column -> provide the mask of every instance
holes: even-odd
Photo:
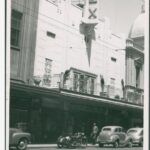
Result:
[[[73,119],[71,115],[70,116],[69,107],[69,103],[68,102],[64,102],[64,120],[63,133],[68,134],[72,134],[73,130]]]
[[[143,89],[144,89],[144,69],[143,65],[141,65],[140,76],[140,88]]]
[[[42,127],[41,117],[41,113],[42,109],[41,104],[41,100],[39,99],[32,99],[32,101],[30,113],[30,121],[31,133],[33,137],[33,142],[38,143],[40,143],[42,140],[42,136],[41,138],[42,134],[42,130],[41,125]]]

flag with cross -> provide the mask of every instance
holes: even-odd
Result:
[[[97,24],[98,22],[98,16],[99,10],[98,9],[99,7],[98,6],[99,0],[85,0],[84,8],[83,11],[83,15],[82,22],[86,24]]]

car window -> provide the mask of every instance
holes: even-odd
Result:
[[[122,132],[122,128],[117,129],[120,131],[118,132]]]
[[[136,133],[138,131],[136,130],[132,129],[127,132],[129,133]]]
[[[103,131],[111,131],[111,128],[103,128],[102,132]]]
[[[113,131],[115,132],[119,132],[119,128],[117,128]]]

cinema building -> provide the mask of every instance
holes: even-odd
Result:
[[[144,99],[143,94],[144,46],[140,43],[140,47],[136,47],[139,42],[144,42],[143,26],[135,22],[132,27],[127,42],[123,36],[111,32],[109,19],[105,17],[99,19],[98,14],[97,0],[93,4],[87,0],[85,4],[80,1],[73,3],[72,1],[42,0],[35,0],[29,1],[19,0],[11,0],[11,46],[10,50],[11,54],[10,62],[11,66],[10,93],[10,127],[18,126],[30,132],[34,137],[34,143],[49,143],[56,142],[57,137],[63,132],[72,133],[79,131],[84,131],[89,137],[93,122],[96,122],[100,129],[105,125],[120,125],[127,129],[131,127],[139,126],[143,126],[143,103]],[[142,36],[138,37],[133,37],[139,30],[141,28],[140,32]],[[92,10],[87,12],[87,7]]]

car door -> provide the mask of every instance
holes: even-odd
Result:
[[[122,144],[126,142],[126,134],[123,128],[119,128],[119,131],[120,143],[122,143]]]
[[[114,135],[116,135],[120,137],[119,128],[115,128],[114,131]]]

